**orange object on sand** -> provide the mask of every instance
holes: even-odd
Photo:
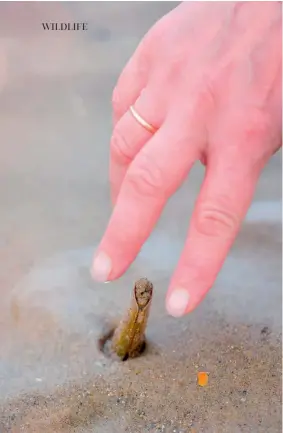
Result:
[[[206,386],[208,383],[208,373],[206,372],[198,372],[197,377],[198,381],[198,385],[202,387]]]

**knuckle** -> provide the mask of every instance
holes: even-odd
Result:
[[[202,234],[211,237],[221,237],[230,238],[233,236],[239,225],[239,218],[232,212],[228,210],[214,207],[206,207],[201,209],[198,216],[196,220],[197,230]]]
[[[123,112],[123,108],[122,97],[121,92],[117,86],[116,86],[113,91],[112,94],[112,106],[114,113],[115,113],[119,114]]]
[[[245,121],[243,126],[245,137],[249,142],[253,142],[257,144],[263,140],[267,139],[272,129],[273,122],[270,115],[266,112],[260,109],[251,110]]]
[[[124,165],[128,164],[131,162],[133,157],[132,153],[131,148],[127,140],[120,131],[116,129],[113,134],[112,139],[111,137],[110,150],[112,159],[119,164]]]
[[[247,158],[254,163],[263,161],[271,156],[273,148],[270,143],[273,143],[276,135],[275,132],[274,123],[272,120],[271,115],[264,110],[258,108],[247,110],[246,115],[238,129],[240,132],[242,142],[247,144],[244,151]]]
[[[139,155],[139,160],[134,166],[129,169],[127,176],[127,180],[129,185],[133,188],[135,192],[142,196],[151,197],[163,197],[166,195],[165,180],[163,174],[163,172],[156,161],[145,155]]]

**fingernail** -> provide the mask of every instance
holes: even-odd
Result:
[[[106,253],[102,252],[100,252],[95,258],[93,263],[92,270],[91,272],[94,279],[101,282],[107,282],[109,276],[111,272],[112,267],[112,263],[110,258]]]
[[[176,288],[172,293],[167,303],[167,310],[170,315],[174,317],[179,317],[183,316],[186,311],[190,297],[188,291],[182,288]]]

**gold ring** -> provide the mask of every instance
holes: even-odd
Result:
[[[141,117],[137,112],[133,106],[130,106],[129,110],[138,123],[148,131],[153,134],[157,131],[157,128],[156,128]]]

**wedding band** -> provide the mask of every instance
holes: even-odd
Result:
[[[137,112],[133,106],[130,106],[129,110],[137,122],[148,131],[153,134],[157,131],[157,128],[156,128],[141,117]]]

